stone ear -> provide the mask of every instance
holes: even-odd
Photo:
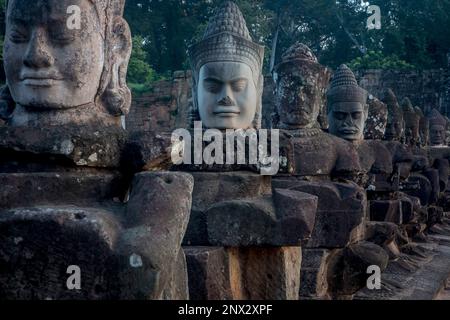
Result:
[[[7,121],[11,116],[14,110],[15,106],[15,102],[14,102],[12,97],[8,86],[6,85],[5,85],[0,88],[0,120],[2,120]]]
[[[197,97],[198,87],[198,75],[199,74],[194,71],[192,73],[192,100],[190,108],[188,124],[189,129],[190,128],[194,128],[194,122],[198,121],[202,121],[201,120],[198,108],[198,101]]]
[[[109,113],[115,116],[120,116],[128,114],[131,103],[131,92],[127,85],[126,80],[128,65],[132,49],[132,44],[130,28],[125,20],[121,17],[115,17],[112,26],[111,34],[108,45],[109,49],[107,58],[110,66],[108,83],[102,96],[102,100]]]
[[[257,88],[258,97],[257,108],[253,122],[253,127],[256,129],[261,129],[262,121],[262,96],[264,88],[264,77],[261,73],[258,79]]]

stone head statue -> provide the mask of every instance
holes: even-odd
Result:
[[[122,17],[125,0],[37,0],[33,1],[7,0],[6,31],[4,49],[4,59],[7,87],[3,89],[2,98],[9,95],[14,103],[9,116],[11,125],[27,125],[31,126],[91,122],[98,124],[120,124],[120,116],[128,112],[131,101],[131,94],[126,83],[126,76],[129,58],[131,53],[131,37],[128,25]]]
[[[403,113],[399,105],[396,97],[394,93],[391,89],[387,89],[382,100],[387,106],[388,110],[388,119],[385,136],[385,140],[392,141],[401,141],[404,135],[404,122]]]
[[[419,118],[419,128],[420,142],[422,146],[427,146],[429,142],[429,122],[427,118],[422,111],[420,107],[416,106],[415,109],[416,114]]]
[[[405,128],[405,133],[406,143],[409,145],[415,145],[419,144],[420,136],[419,127],[420,129],[420,118],[417,114],[409,98],[407,96],[402,102],[402,110],[404,118]]]
[[[433,109],[428,116],[429,123],[430,129],[430,146],[445,146],[446,130],[448,124],[447,121],[440,113],[437,109]]]
[[[372,95],[369,95],[368,100],[369,109],[368,118],[366,122],[365,129],[365,139],[370,140],[382,140],[384,137],[386,129],[388,116],[388,112],[386,104],[385,104],[378,99]]]
[[[276,72],[278,77],[276,89],[276,111],[278,116],[279,126],[283,128],[308,128],[319,127],[318,118],[320,112],[324,105],[326,87],[330,77],[328,69],[319,64],[317,59],[313,52],[305,45],[300,43],[296,43],[283,54],[281,63],[276,66]]]
[[[262,68],[264,56],[264,47],[253,42],[250,35],[243,16],[236,4],[227,0],[216,12],[210,21],[202,40],[189,48],[189,53],[194,79],[193,93],[194,99],[193,120],[201,120],[206,128],[228,129],[236,129],[259,128],[261,123],[261,116],[263,83]]]
[[[357,141],[364,140],[364,130],[366,121],[368,118],[368,106],[367,101],[368,95],[367,91],[360,87],[352,71],[345,65],[341,65],[336,71],[333,77],[327,94],[328,102],[328,113],[329,129],[330,133],[344,139],[352,142]]]

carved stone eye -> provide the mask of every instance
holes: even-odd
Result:
[[[236,92],[240,92],[244,90],[247,86],[247,80],[243,79],[238,79],[240,80],[234,81],[231,84],[231,86],[232,90]]]
[[[362,115],[362,113],[360,112],[354,112],[352,113],[352,117],[354,120],[358,120],[361,119]]]
[[[60,44],[67,44],[73,42],[75,39],[75,34],[74,32],[69,30],[64,26],[57,26],[59,27],[52,28],[49,30],[49,34],[52,42],[54,42]]]
[[[334,112],[333,114],[335,118],[342,121],[343,120],[346,118],[346,114],[342,112]]]
[[[22,30],[20,30],[15,28],[11,30],[9,37],[12,42],[16,43],[20,43],[28,41],[28,35]]]
[[[219,93],[222,88],[223,84],[220,82],[215,80],[209,79],[208,79],[204,81],[204,87],[206,91],[213,93]]]

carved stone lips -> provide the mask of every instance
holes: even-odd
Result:
[[[359,132],[358,131],[357,129],[342,129],[341,131],[342,133],[347,135],[351,134],[355,134]]]
[[[54,73],[44,73],[36,72],[34,73],[25,73],[21,74],[20,79],[25,85],[30,86],[39,86],[48,87],[53,85],[56,81],[60,81],[64,79],[63,78]]]
[[[237,116],[241,113],[240,112],[239,108],[233,107],[217,107],[214,111],[213,113],[218,116],[223,117],[232,117]]]
[[[51,87],[57,81],[63,80],[61,79],[63,78],[53,74],[31,73],[26,73],[22,75],[21,75],[20,79],[26,86],[41,87]]]

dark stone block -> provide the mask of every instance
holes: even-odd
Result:
[[[3,186],[0,192],[0,209],[7,209],[19,207],[30,207],[44,205],[60,205],[91,206],[102,203],[107,206],[116,205],[124,198],[128,185],[118,173],[87,170],[74,172],[68,172],[20,173],[0,173],[0,185]]]
[[[349,244],[360,240],[364,238],[363,234],[364,232],[363,223],[366,217],[367,205],[366,197],[363,189],[353,183],[313,182],[300,181],[293,178],[282,178],[280,177],[273,180],[274,188],[286,188],[317,196],[318,198],[318,209],[314,229],[311,238],[307,246],[309,248],[335,248],[344,247]]]
[[[398,224],[402,224],[402,212],[401,201],[397,200],[380,200],[376,201],[369,201],[370,211],[370,221],[386,222],[390,222]]]
[[[228,254],[224,248],[206,247],[185,247],[184,251],[186,255],[188,270],[189,288],[190,298],[197,301],[208,300],[233,300],[229,266]]]
[[[127,134],[123,129],[116,127],[103,127],[99,128],[93,126],[54,126],[50,128],[18,127],[0,126],[0,152],[7,155],[1,162],[5,162],[5,160],[28,162],[46,162],[50,163],[57,162],[71,166],[107,168],[120,168],[122,152],[127,139]]]
[[[304,193],[288,190],[274,189],[274,203],[269,197],[250,200],[224,201],[210,208],[206,213],[207,221],[208,241],[214,245],[237,247],[270,245],[271,246],[293,246],[300,245],[310,237],[314,224],[317,205],[317,197]]]

